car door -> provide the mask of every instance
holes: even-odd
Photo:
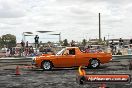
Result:
[[[67,50],[64,52],[62,56],[58,56],[58,59],[60,63],[60,67],[71,67],[76,65],[75,57],[76,59],[75,54],[74,51],[72,54],[71,52],[72,50],[65,49]]]

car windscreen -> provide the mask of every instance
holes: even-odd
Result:
[[[64,48],[55,55],[62,55],[66,48]]]

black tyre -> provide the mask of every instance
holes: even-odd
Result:
[[[100,65],[100,61],[97,59],[91,59],[89,62],[89,67],[92,68],[98,68]]]
[[[81,85],[85,84],[86,80],[86,78],[84,76],[80,78],[79,83]]]
[[[47,71],[51,70],[53,66],[51,62],[49,61],[43,61],[41,65],[43,70],[46,71]]]

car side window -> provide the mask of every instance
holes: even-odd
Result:
[[[75,49],[70,49],[69,51],[69,55],[75,55]]]
[[[75,49],[67,49],[69,50],[65,50],[63,54],[64,55],[75,55]]]

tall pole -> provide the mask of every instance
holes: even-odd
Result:
[[[101,24],[100,20],[101,20],[100,16],[100,12],[99,14],[99,41],[101,41]]]

